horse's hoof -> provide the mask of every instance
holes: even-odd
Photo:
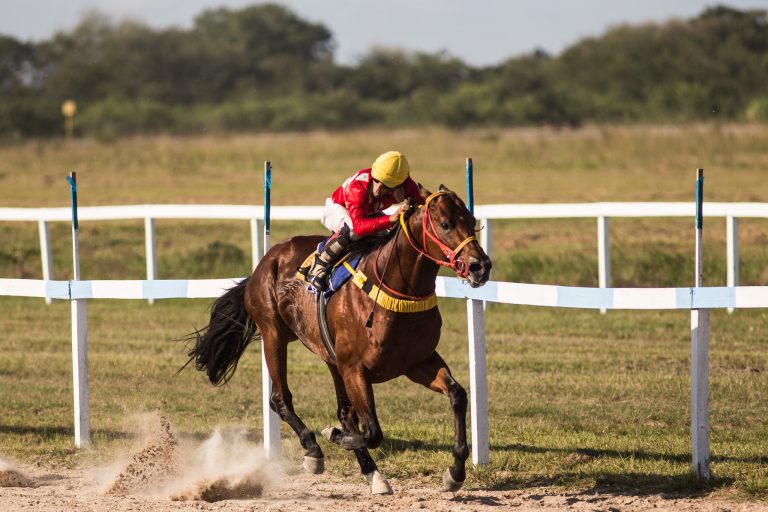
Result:
[[[324,472],[324,457],[316,457],[304,456],[303,467],[306,472],[310,474],[320,474]]]
[[[374,470],[373,472],[364,475],[366,479],[371,485],[371,493],[379,495],[389,495],[393,494],[393,491],[387,480],[380,474],[378,470]]]
[[[443,476],[443,490],[450,492],[455,492],[461,489],[464,482],[458,482],[454,480],[450,473],[450,469],[446,469],[446,470]]]
[[[321,431],[321,435],[329,441],[333,442],[337,442],[338,437],[342,432],[339,427],[327,427]]]

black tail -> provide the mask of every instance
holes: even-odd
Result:
[[[211,316],[209,325],[186,336],[185,341],[194,341],[195,345],[188,353],[189,359],[182,369],[193,362],[196,369],[207,373],[210,381],[215,385],[219,385],[227,383],[236,370],[239,359],[255,335],[259,334],[257,328],[245,311],[244,302],[245,291],[249,278],[246,278],[234,287],[228,290],[213,303],[211,310]]]

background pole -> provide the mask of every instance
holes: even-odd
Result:
[[[467,304],[467,314],[469,350],[471,434],[472,462],[476,465],[485,465],[489,463],[488,405],[487,388],[486,356],[483,301],[468,299]],[[470,212],[474,212],[473,162],[471,158],[466,159],[467,204]]]
[[[263,419],[264,426],[263,430],[264,444],[264,448],[268,457],[274,458],[280,455],[280,419],[278,415],[270,409],[270,402],[272,383],[268,371],[266,363],[265,352],[262,345],[262,385]],[[269,250],[270,244],[270,202],[272,171],[270,161],[264,162],[264,222],[263,247],[264,253]]]
[[[71,300],[72,349],[75,445],[79,448],[90,443],[87,350],[87,302],[83,299]],[[67,179],[70,185],[72,212],[73,266],[73,281],[81,280],[79,261],[79,251],[77,205],[77,195],[76,172],[71,172]]]

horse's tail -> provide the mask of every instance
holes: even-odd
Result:
[[[256,326],[247,314],[244,304],[245,292],[249,277],[224,293],[212,304],[210,323],[201,330],[197,330],[184,338],[187,341],[194,341],[194,346],[188,353],[189,359],[182,369],[193,362],[196,369],[207,373],[210,381],[215,385],[219,385],[227,383],[234,373],[240,358],[255,335],[260,335]]]

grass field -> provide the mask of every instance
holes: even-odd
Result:
[[[274,204],[319,204],[339,181],[386,149],[399,147],[410,157],[415,178],[434,190],[440,182],[463,192],[463,158],[476,159],[476,202],[680,201],[692,199],[695,167],[705,167],[708,201],[768,201],[768,186],[763,178],[768,161],[768,126],[699,126],[590,128],[574,131],[525,130],[453,132],[441,130],[130,139],[111,143],[43,141],[0,147],[0,206],[65,206],[69,201],[65,173],[78,170],[81,205],[161,203],[260,204],[262,160],[274,162]],[[491,443],[491,466],[470,473],[470,485],[501,488],[541,485],[612,489],[618,492],[700,492],[689,472],[689,315],[685,312],[598,312],[490,305],[487,318]],[[183,345],[173,340],[205,323],[208,301],[90,301],[89,332],[92,425],[96,450],[84,453],[72,449],[69,305],[60,301],[46,307],[42,300],[0,298],[4,339],[0,346],[0,454],[44,464],[76,465],[127,443],[126,417],[139,410],[163,410],[182,432],[203,436],[218,424],[247,425],[258,439],[261,422],[259,344],[250,348],[230,386],[214,390],[202,375],[191,370],[175,373],[185,359]],[[767,311],[713,312],[710,361],[713,482],[705,491],[763,500],[768,493],[768,409]],[[375,388],[386,442],[374,454],[385,474],[437,482],[450,460],[452,428],[447,400],[402,378]],[[494,278],[541,283],[596,285],[597,276],[594,220],[502,222],[494,225]],[[612,225],[614,284],[621,286],[686,286],[692,282],[692,223],[688,220],[613,220]],[[245,276],[249,265],[249,234],[246,222],[159,222],[157,228],[160,278]],[[142,223],[133,221],[81,224],[81,262],[85,279],[141,278],[144,273]],[[316,430],[334,422],[335,404],[331,381],[322,364],[296,343],[290,354],[290,380],[298,413]],[[40,278],[36,225],[32,223],[0,224],[0,276]],[[744,220],[741,225],[742,284],[768,284],[768,221]],[[468,383],[464,303],[442,299],[444,326],[440,351],[462,383]],[[725,226],[711,221],[705,225],[706,285],[724,284]],[[71,262],[68,225],[52,225],[57,278],[68,278]],[[324,443],[329,470],[346,476],[358,473],[352,456]],[[295,233],[320,231],[313,223],[274,223],[273,241]],[[285,452],[299,458],[298,443],[283,426]]]

